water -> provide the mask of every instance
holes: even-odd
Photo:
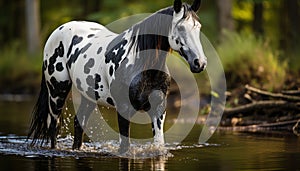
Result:
[[[59,139],[59,149],[53,150],[46,147],[42,148],[36,146],[32,147],[27,145],[31,142],[26,140],[26,135],[29,124],[30,114],[33,104],[30,100],[29,102],[0,102],[0,162],[1,170],[32,170],[36,169],[43,170],[143,170],[245,170],[300,170],[300,139],[291,133],[277,132],[252,133],[227,131],[217,131],[206,145],[198,145],[197,143],[201,130],[201,125],[196,125],[192,130],[188,137],[180,144],[175,142],[167,144],[166,151],[161,151],[150,144],[133,144],[131,151],[138,155],[149,155],[153,154],[155,157],[145,159],[120,157],[111,155],[110,152],[118,149],[118,142],[113,141],[101,142],[86,142],[84,148],[78,151],[71,150],[72,140],[70,136]],[[156,152],[164,152],[164,155],[156,156]]]

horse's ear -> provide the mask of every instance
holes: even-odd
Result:
[[[195,12],[197,12],[198,11],[201,4],[201,0],[194,0],[193,5],[192,3],[191,9]]]
[[[173,7],[175,12],[178,13],[179,13],[182,7],[182,3],[181,0],[175,0],[174,3]]]

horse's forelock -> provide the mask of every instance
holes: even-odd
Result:
[[[193,20],[199,22],[200,22],[200,20],[198,16],[194,10],[193,10],[189,4],[183,3],[184,11],[185,9],[184,14],[182,19],[189,19],[187,18],[192,17]]]

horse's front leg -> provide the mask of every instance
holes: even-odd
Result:
[[[155,91],[150,95],[149,99],[150,105],[151,103],[151,108],[149,112],[150,116],[152,120],[152,129],[154,140],[154,144],[159,145],[164,145],[164,133],[163,131],[164,123],[166,115],[166,99],[165,94],[161,91]]]
[[[119,130],[120,140],[120,144],[119,153],[122,154],[128,151],[130,144],[130,118],[125,116],[129,116],[127,112],[125,113],[121,111],[119,111],[117,112],[118,116],[118,122]]]
[[[165,117],[166,116],[166,112],[163,113],[159,115],[161,116],[158,116],[152,117],[152,129],[154,140],[154,144],[157,145],[164,145],[164,134],[163,130]]]

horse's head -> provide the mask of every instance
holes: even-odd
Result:
[[[173,5],[174,10],[171,29],[168,37],[171,48],[179,53],[188,62],[190,66],[190,70],[194,73],[198,73],[204,70],[207,64],[207,59],[204,53],[200,40],[200,31],[201,25],[197,16],[196,13],[200,6],[202,0],[194,0],[193,4],[194,5],[190,6],[186,4],[182,4],[181,0],[175,0]]]

